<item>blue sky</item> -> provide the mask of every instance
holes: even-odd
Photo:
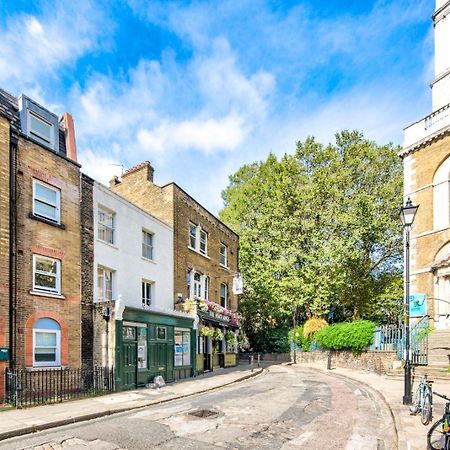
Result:
[[[260,0],[188,1],[100,0],[56,1],[0,0],[0,86],[16,96],[23,92],[59,114],[68,111],[74,115],[79,156],[85,172],[102,182],[121,172],[120,164],[127,168],[148,159],[155,166],[155,181],[160,185],[174,180],[215,214],[221,207],[220,191],[227,186],[228,176],[243,164],[264,159],[270,151],[280,155],[294,150],[296,142],[312,135],[327,144],[340,129],[358,129],[379,143],[393,142],[401,145],[404,126],[431,112],[431,97],[428,85],[433,78],[433,32],[431,18],[434,0],[344,0],[266,1]]]

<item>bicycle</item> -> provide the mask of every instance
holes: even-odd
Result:
[[[434,423],[430,429],[427,434],[427,448],[430,450],[450,450],[450,398],[444,395],[439,394],[435,392],[435,395],[447,400],[444,411],[443,417]]]
[[[423,425],[427,425],[431,422],[432,418],[432,402],[433,398],[432,385],[433,381],[427,379],[426,373],[421,379],[420,383],[414,395],[413,402],[410,408],[411,414],[415,415],[419,413],[421,414],[421,421]]]

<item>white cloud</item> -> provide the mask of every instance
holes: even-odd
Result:
[[[47,5],[48,9],[41,15],[37,16],[24,14],[20,14],[8,19],[4,28],[0,30],[0,82],[2,86],[19,94],[24,88],[35,89],[40,77],[47,76],[54,78],[58,77],[58,70],[67,64],[72,65],[85,53],[94,49],[99,45],[99,38],[108,28],[108,21],[102,17],[102,27],[97,26],[102,16],[94,4],[88,0],[73,3],[65,2],[58,2],[54,5]]]
[[[243,127],[243,120],[238,116],[232,114],[222,119],[196,119],[178,122],[163,122],[157,126],[154,130],[150,130],[143,129],[139,131],[137,137],[140,144],[141,148],[155,154],[166,152],[172,149],[180,151],[192,149],[199,150],[207,154],[217,151],[232,150],[236,149],[243,141],[246,133]]]
[[[82,166],[82,171],[86,174],[98,181],[106,185],[107,185],[114,175],[120,175],[122,172],[122,163],[112,157],[99,155],[98,153],[90,149],[85,149],[79,156],[79,161]]]

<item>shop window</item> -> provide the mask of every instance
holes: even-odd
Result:
[[[177,367],[184,366],[188,366],[191,364],[190,339],[190,330],[175,329],[175,356],[174,365]]]

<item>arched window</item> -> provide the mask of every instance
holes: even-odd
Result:
[[[450,223],[450,157],[443,161],[443,162],[436,171],[433,178],[433,229],[436,230],[448,227]]]
[[[60,366],[61,362],[61,327],[55,320],[48,318],[41,318],[34,323],[33,330],[33,366]]]

